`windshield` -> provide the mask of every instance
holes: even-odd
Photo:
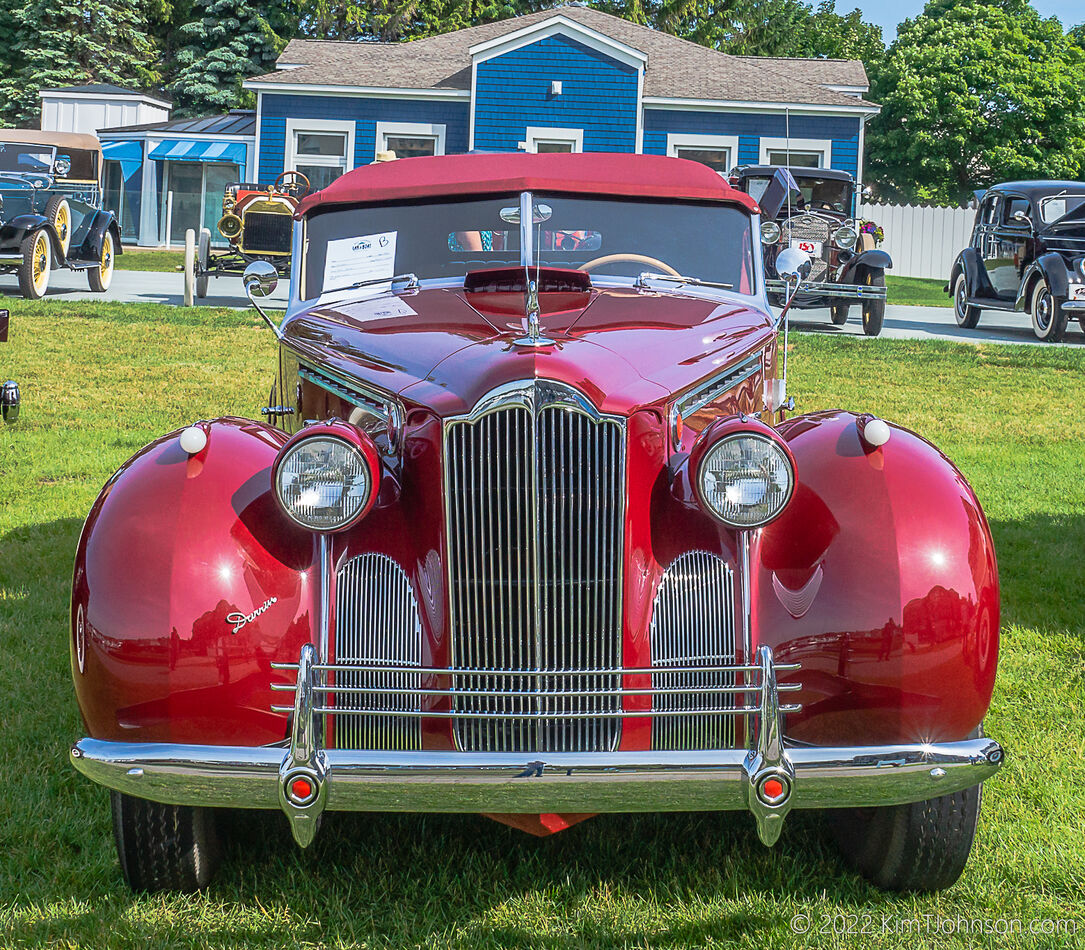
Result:
[[[792,207],[797,210],[830,211],[850,215],[851,195],[852,185],[849,181],[794,175],[801,195]],[[760,201],[772,179],[768,177],[752,177],[745,180],[745,189],[755,200]],[[786,214],[786,207],[780,214]]]
[[[1040,213],[1043,223],[1051,223],[1080,208],[1085,204],[1085,195],[1060,194],[1043,199],[1040,203]]]
[[[534,195],[531,248],[526,254],[521,251],[520,194],[477,199],[428,201],[336,210],[311,215],[306,228],[307,252],[304,267],[304,299],[308,299],[368,282],[388,281],[393,275],[412,273],[419,278],[461,278],[470,271],[523,264],[526,258],[544,266],[585,270],[595,277],[635,278],[644,272],[681,275],[730,285],[740,293],[753,294],[754,284],[750,217],[740,208],[710,203]]]
[[[0,142],[0,171],[28,173],[49,173],[53,170],[54,152],[53,147]]]

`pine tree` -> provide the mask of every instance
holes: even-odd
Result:
[[[143,4],[138,0],[26,0],[15,5],[10,18],[10,32],[14,36],[6,58],[12,67],[0,80],[0,119],[9,123],[32,126],[38,124],[40,113],[39,89],[99,82],[140,89],[152,86],[157,80],[154,46],[148,35]]]
[[[245,78],[272,70],[277,56],[283,45],[258,5],[250,0],[197,0],[192,9],[195,19],[178,30],[184,44],[177,53],[173,71],[176,77],[169,88],[175,100],[175,115],[191,115],[226,111],[247,101],[240,84]]]

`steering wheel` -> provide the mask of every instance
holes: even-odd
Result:
[[[585,272],[589,272],[596,268],[607,264],[621,262],[640,263],[653,266],[672,276],[681,277],[680,273],[662,260],[645,255],[628,253],[616,253],[596,258],[581,265],[578,270]]]
[[[273,190],[291,194],[296,198],[304,197],[310,191],[311,187],[309,180],[304,174],[294,170],[286,170],[277,177],[273,186]]]

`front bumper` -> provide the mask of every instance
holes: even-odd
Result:
[[[749,748],[705,751],[570,753],[496,753],[359,751],[320,748],[317,710],[312,689],[313,650],[307,645],[299,662],[293,733],[288,746],[248,747],[130,743],[82,739],[71,750],[72,764],[88,778],[122,793],[171,804],[213,807],[284,809],[299,845],[311,843],[322,811],[571,813],[751,810],[763,842],[775,843],[789,809],[882,806],[916,801],[951,793],[980,783],[999,769],[1004,755],[998,743],[987,738],[941,743],[919,743],[864,747],[815,747],[788,743],[781,734],[781,710],[771,649],[762,646],[756,657],[762,673],[758,710],[751,718]]]
[[[883,286],[847,284],[828,281],[805,282],[804,280],[796,297],[796,305],[809,299],[842,298],[863,300],[870,299],[886,300],[888,290]],[[769,293],[779,295],[785,299],[790,292],[790,287],[781,279],[766,279],[766,288]],[[820,305],[806,303],[807,306]]]

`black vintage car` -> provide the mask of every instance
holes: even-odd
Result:
[[[111,283],[115,255],[122,253],[120,233],[114,214],[101,208],[102,151],[97,137],[85,134],[0,129],[0,273],[17,273],[21,295],[38,300],[46,293],[51,270],[62,268],[86,271],[91,291],[104,292]]]
[[[788,247],[800,249],[810,256],[812,263],[809,279],[791,306],[799,308],[830,308],[832,322],[838,326],[846,323],[852,302],[859,302],[862,309],[862,324],[865,335],[876,336],[881,332],[886,301],[885,270],[892,267],[891,257],[884,251],[876,249],[870,235],[862,233],[855,215],[856,191],[854,178],[847,172],[825,168],[789,167],[797,192],[772,217],[766,212],[761,228],[767,273],[775,273],[774,263],[778,252]],[[731,183],[761,202],[778,168],[774,166],[746,165],[731,171]],[[783,281],[766,280],[771,303],[781,307],[787,293]]]
[[[1057,342],[1064,336],[1069,320],[1076,317],[1085,330],[1085,183],[1064,181],[1025,181],[997,184],[985,193],[977,211],[970,244],[956,258],[945,290],[953,295],[956,324],[969,329],[976,327],[984,309],[1029,312],[1035,334],[1042,341]]]

